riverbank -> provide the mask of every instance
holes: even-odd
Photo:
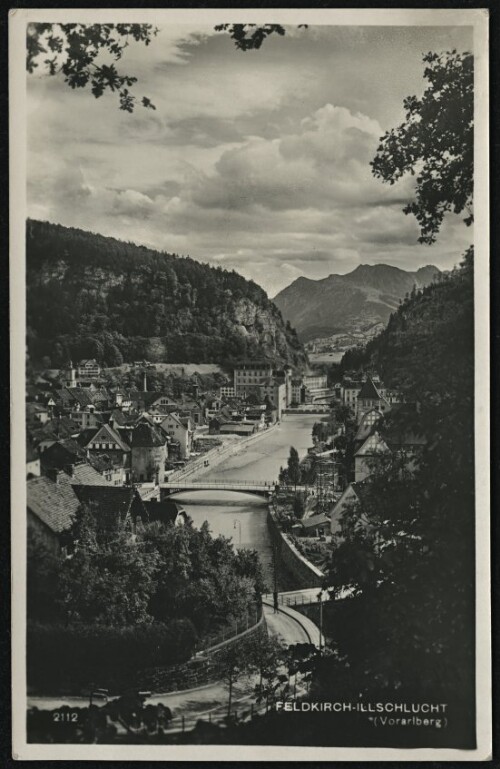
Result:
[[[231,456],[235,455],[267,436],[278,427],[277,423],[250,436],[242,438],[237,436],[227,436],[228,440],[222,446],[218,446],[206,452],[200,457],[180,470],[169,473],[168,477],[168,481],[179,481],[189,478],[193,480],[208,474],[216,467]]]

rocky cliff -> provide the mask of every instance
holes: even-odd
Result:
[[[108,366],[139,359],[177,363],[190,362],[215,362],[229,365],[243,359],[268,359],[277,365],[290,364],[298,369],[304,366],[306,357],[296,334],[261,287],[238,274],[209,266],[189,258],[156,251],[84,231],[36,221],[27,221],[27,304],[28,350],[33,359],[50,358],[51,365],[61,365],[69,358],[95,357]]]

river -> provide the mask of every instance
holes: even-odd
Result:
[[[178,493],[175,496],[198,527],[207,519],[213,536],[223,535],[232,539],[235,547],[254,549],[259,552],[268,586],[272,589],[273,576],[271,539],[267,524],[267,501],[254,495],[230,492],[208,491]],[[279,426],[264,435],[239,453],[229,457],[201,478],[207,481],[240,480],[273,481],[278,479],[280,468],[286,466],[290,448],[294,446],[302,459],[312,444],[312,425],[322,417],[318,415],[285,415]],[[293,587],[284,575],[278,573],[278,590]]]

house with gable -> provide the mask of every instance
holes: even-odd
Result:
[[[58,417],[51,420],[42,426],[38,427],[28,427],[28,432],[33,444],[41,453],[52,444],[64,438],[77,437],[79,433],[78,425],[67,417]]]
[[[373,381],[372,377],[368,377],[358,393],[356,401],[356,415],[359,422],[365,413],[374,409],[378,410],[384,414],[390,410],[391,406],[387,400],[383,397]]]
[[[177,412],[172,412],[165,417],[160,426],[161,430],[173,440],[179,444],[180,458],[184,460],[189,458],[192,448],[192,444],[193,432],[190,420],[189,418],[181,418]]]
[[[355,464],[354,473],[356,482],[365,480],[371,474],[373,461],[390,452],[388,445],[378,431],[374,430],[355,453]]]
[[[130,476],[130,458],[131,450],[129,445],[124,438],[123,433],[114,428],[109,424],[103,424],[95,430],[86,430],[81,433],[79,437],[79,442],[88,453],[89,459],[91,463],[98,457],[106,456],[115,468],[122,468],[124,481],[128,484]]]
[[[357,504],[364,506],[367,499],[369,487],[367,481],[357,481],[349,484],[343,492],[339,499],[333,503],[328,514],[330,519],[330,533],[335,536],[342,536],[342,516],[352,505]]]
[[[33,532],[53,554],[59,554],[68,542],[67,537],[80,503],[70,483],[62,482],[57,476],[54,480],[46,476],[41,476],[28,480],[26,485],[27,493],[27,518],[28,530]]]
[[[376,425],[379,424],[381,419],[383,419],[383,414],[378,408],[373,408],[364,413],[361,417],[354,439],[354,449],[355,451],[360,448],[367,439],[372,433]]]
[[[103,533],[111,532],[120,524],[129,528],[131,535],[136,533],[138,526],[149,521],[144,503],[137,490],[134,486],[125,487],[78,485],[74,485],[73,490],[80,504],[84,504],[90,509]]]

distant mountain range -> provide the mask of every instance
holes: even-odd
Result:
[[[398,306],[400,300],[415,287],[422,288],[436,280],[440,273],[439,269],[432,265],[424,266],[414,272],[403,270],[393,266],[380,264],[376,265],[360,265],[350,273],[343,275],[333,274],[321,280],[312,280],[302,276],[280,292],[273,300],[286,320],[296,329],[302,342],[346,332],[362,331],[381,323],[386,324],[391,314]]]

